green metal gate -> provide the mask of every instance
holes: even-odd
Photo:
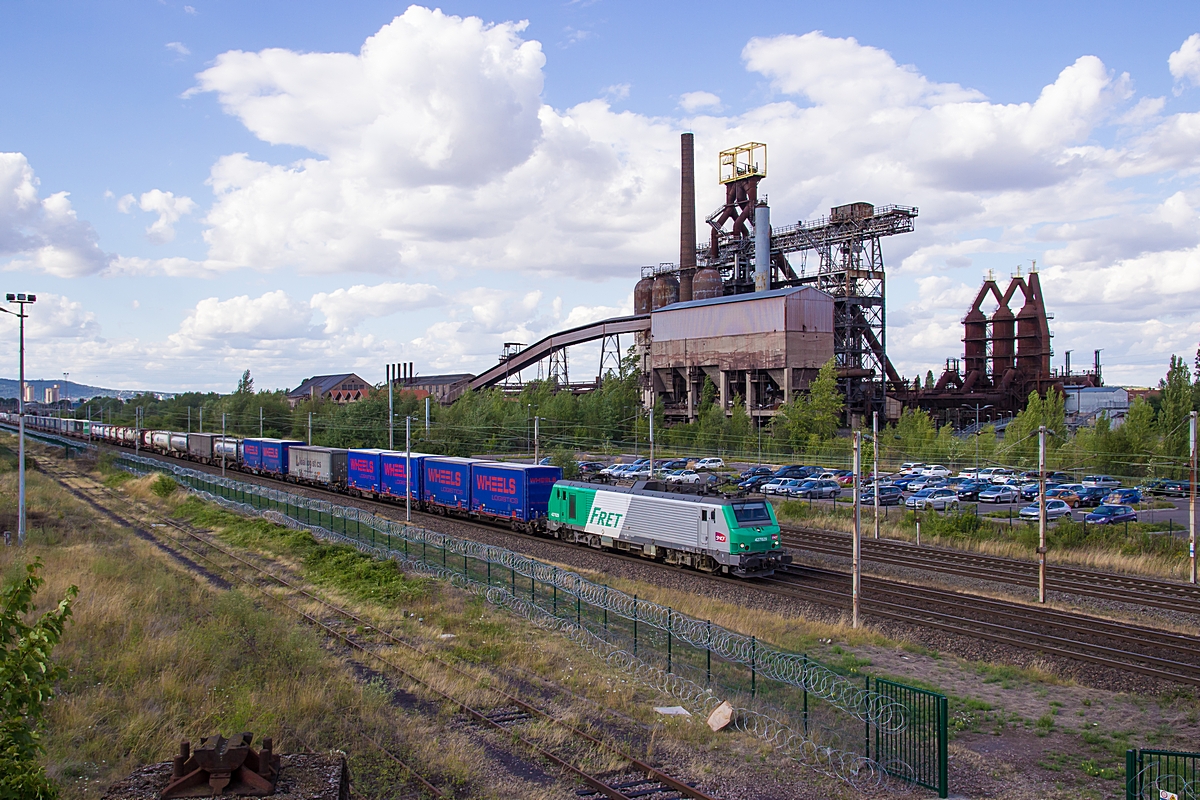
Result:
[[[901,718],[888,725],[868,725],[867,736],[868,753],[888,774],[936,791],[939,798],[948,798],[948,700],[944,695],[882,679],[874,679],[875,696],[892,707],[901,710]],[[874,752],[870,752],[872,728],[874,736]]]
[[[1200,753],[1147,749],[1141,750],[1131,749],[1126,752],[1126,800],[1199,800],[1200,795]]]

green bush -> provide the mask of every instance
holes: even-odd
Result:
[[[174,478],[165,474],[159,474],[152,483],[151,490],[154,494],[165,499],[178,490],[179,485]]]

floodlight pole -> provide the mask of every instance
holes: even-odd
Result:
[[[533,426],[534,434],[534,445],[535,455],[534,453],[535,465],[539,460],[540,451],[539,444],[539,423],[540,417],[534,416],[533,420],[534,428]]]
[[[878,411],[874,411],[872,423],[873,467],[872,483],[873,487],[874,523],[874,539],[880,539],[880,513],[879,488],[878,433]]]
[[[25,312],[25,306],[36,302],[36,294],[10,294],[6,296],[7,301],[18,305],[18,312],[13,312],[8,309],[0,309],[19,318],[19,372],[18,425],[19,445],[18,449],[19,475],[18,526],[17,535],[18,545],[24,545],[26,538],[26,489],[24,404],[25,386],[24,351],[24,320],[28,316]]]
[[[652,406],[649,415],[649,476],[650,481],[654,479],[654,423],[654,411]]]
[[[222,448],[221,446],[222,454],[222,477],[224,477],[226,473],[226,450],[225,446],[226,440],[226,413],[222,411],[222,431],[221,438]]]
[[[411,479],[411,416],[406,416],[406,468],[405,472],[406,478],[406,522],[411,522],[411,488],[412,484]]]
[[[852,566],[852,628],[858,628],[860,624],[861,564],[861,523],[860,512],[861,508],[860,499],[861,479],[860,475],[861,459],[861,432],[856,430],[853,435],[853,470],[854,492],[854,512]]]
[[[1046,469],[1045,457],[1047,428],[1043,424],[1039,429],[1039,545],[1037,550],[1039,558],[1038,603],[1046,603],[1046,501],[1045,497]]]
[[[264,432],[264,421],[263,408],[264,407],[260,406],[260,432],[259,434],[260,438],[263,438]]]
[[[389,438],[388,440],[389,450],[394,450],[394,429],[393,425],[394,421],[393,398],[393,366],[388,363],[387,368],[388,400],[388,410],[389,414],[388,421],[388,430]]]
[[[1190,581],[1193,585],[1197,583],[1196,537],[1197,519],[1196,509],[1197,489],[1197,471],[1198,449],[1197,424],[1197,411],[1192,411],[1190,415],[1190,432],[1189,443],[1190,447],[1189,510],[1189,541]]]

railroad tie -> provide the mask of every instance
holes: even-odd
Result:
[[[511,727],[531,719],[531,715],[527,712],[521,709],[512,707],[493,709],[484,716],[491,722],[504,727]]]

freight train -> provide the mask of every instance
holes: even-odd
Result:
[[[349,449],[314,446],[299,440],[146,430],[79,420],[26,416],[28,428],[106,443],[208,465],[224,464],[228,468],[359,497],[396,503],[407,503],[427,513],[484,521],[595,548],[623,552],[683,567],[744,577],[766,577],[793,559],[781,546],[779,526],[771,504],[763,500],[667,491],[664,485],[647,480],[626,488],[565,480],[557,467],[365,448]],[[0,413],[0,422],[16,425],[17,414]]]

